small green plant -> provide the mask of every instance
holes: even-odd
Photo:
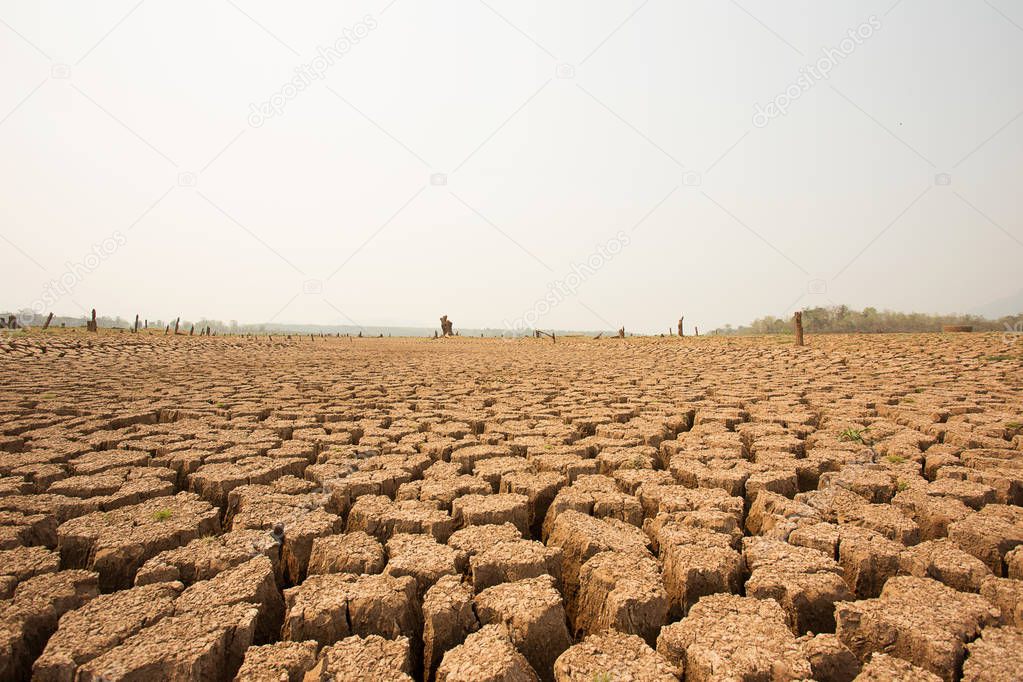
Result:
[[[218,408],[222,409],[226,409],[227,408],[227,404],[222,402],[218,402],[214,405]]]
[[[1023,423],[1013,421],[1011,422],[1007,422],[1005,425],[1006,428],[1011,431],[1017,431],[1015,432],[1023,431]]]
[[[154,521],[162,522],[168,520],[173,517],[173,510],[164,508],[153,512],[152,517]]]
[[[921,387],[918,387],[914,389],[914,393],[923,393],[925,389]]]
[[[868,428],[860,429],[856,429],[850,427],[841,432],[839,436],[839,440],[845,442],[858,442],[864,445],[865,441],[863,434]]]
[[[900,455],[889,455],[885,458],[889,463],[898,465],[906,462],[907,460],[906,458]]]
[[[57,396],[53,393],[44,393],[39,396],[42,399],[52,399],[56,397]]]
[[[594,673],[593,678],[593,682],[614,682],[614,681],[610,673],[606,672],[599,673]]]
[[[899,480],[896,487],[898,492],[903,492],[909,488],[909,484],[903,480]]]
[[[1012,356],[1006,355],[991,355],[983,357],[985,360],[991,362],[996,362],[1008,360],[1012,359]]]

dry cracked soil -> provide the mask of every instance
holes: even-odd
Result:
[[[478,339],[399,339],[198,337],[59,330],[0,336],[0,681],[171,680],[529,682],[971,680],[1023,680],[1023,364],[1020,349],[994,334],[819,336],[800,349],[784,338]]]

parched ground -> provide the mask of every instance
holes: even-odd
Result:
[[[1023,672],[1023,348],[996,334],[811,336],[803,349],[782,338],[666,338],[523,340],[196,337],[58,330],[0,337],[0,680],[383,680],[623,682],[653,680],[1021,680]]]

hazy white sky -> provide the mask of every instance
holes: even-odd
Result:
[[[680,314],[703,329],[831,303],[938,312],[974,312],[1020,291],[1023,244],[1019,197],[1023,167],[1023,6],[1010,0],[895,0],[846,2],[465,0],[283,3],[266,0],[133,0],[93,3],[0,1],[0,308],[36,305],[66,315],[96,306],[102,314],[297,322],[432,325],[445,312],[461,327],[500,327],[526,318],[541,327],[665,331]]]

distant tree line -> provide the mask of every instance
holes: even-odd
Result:
[[[943,315],[920,313],[905,313],[868,307],[859,312],[844,305],[839,306],[807,308],[802,311],[803,326],[807,333],[834,333],[937,332],[947,325],[970,325],[976,331],[1007,331],[1020,328],[1023,323],[1023,313],[992,320],[976,315]],[[748,325],[734,327],[727,325],[712,332],[721,335],[793,334],[792,319],[767,316],[755,320]]]

